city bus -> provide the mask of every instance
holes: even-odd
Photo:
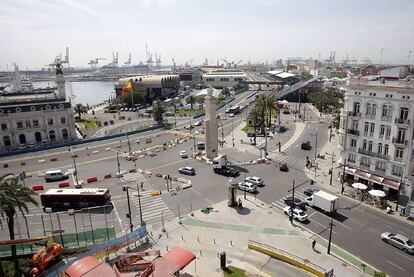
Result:
[[[45,212],[59,211],[73,209],[77,210],[84,208],[100,206],[111,205],[111,196],[108,189],[104,188],[93,188],[71,189],[64,189],[61,188],[57,189],[50,189],[46,192],[40,195],[41,203]]]
[[[226,112],[227,113],[231,113],[235,114],[235,115],[240,113],[240,106],[236,105],[238,106],[233,106],[227,109]]]

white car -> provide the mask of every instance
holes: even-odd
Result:
[[[298,221],[303,222],[307,220],[308,220],[308,216],[305,212],[298,208],[294,208],[293,211],[293,218]],[[290,206],[286,206],[283,210],[284,214],[288,215],[289,216],[291,215],[291,211],[292,211]]]
[[[197,123],[196,121],[194,125],[197,126],[201,126],[202,125],[202,121],[197,121]]]
[[[181,150],[179,154],[181,158],[188,158],[188,155],[186,151],[184,150],[182,150],[182,152]]]
[[[229,116],[230,117],[235,117],[235,114],[234,113],[230,113]]]
[[[257,186],[255,184],[248,182],[239,182],[238,185],[238,189],[244,191],[255,193],[257,190]]]
[[[245,181],[248,182],[252,183],[258,186],[264,186],[264,184],[263,180],[258,177],[254,176],[249,176],[245,178]]]

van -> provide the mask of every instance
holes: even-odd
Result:
[[[68,173],[61,170],[47,170],[49,171],[46,171],[44,178],[45,177],[46,182],[50,181],[54,181],[67,179],[69,178]]]

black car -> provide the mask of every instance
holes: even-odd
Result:
[[[239,170],[232,168],[228,167],[225,167],[221,168],[214,168],[213,171],[218,174],[228,177],[238,177],[240,172]]]
[[[178,171],[179,173],[187,175],[195,175],[195,169],[191,167],[181,167],[183,168],[179,168]]]
[[[310,144],[310,141],[305,141],[307,142],[302,142],[301,147],[302,150],[311,150],[312,148]]]
[[[306,188],[303,192],[306,196],[310,196],[319,191],[319,189],[315,188]]]
[[[289,169],[286,163],[282,164],[281,164],[279,168],[281,170],[279,171],[288,172],[289,170]]]
[[[294,206],[299,208],[303,210],[305,210],[305,207],[306,203],[301,200],[300,199],[295,197],[294,200]],[[290,194],[289,196],[285,196],[283,199],[286,204],[290,206],[292,205],[293,198]]]

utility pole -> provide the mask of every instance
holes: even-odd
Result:
[[[127,138],[128,150],[128,154],[131,155],[131,146],[128,134],[125,132],[126,138]]]
[[[334,151],[332,151],[332,154],[326,153],[326,155],[330,155],[331,157],[331,162],[330,177],[330,186],[332,186],[333,178],[333,168],[334,160],[335,154],[334,156]]]
[[[118,174],[120,174],[120,168],[119,153],[119,149],[117,152],[117,162]]]
[[[143,224],[143,218],[142,214],[141,199],[140,191],[139,186],[137,181],[136,187],[137,185],[137,192],[139,205],[140,221],[142,227]]]
[[[343,165],[343,174],[341,180],[342,181],[341,184],[341,194],[342,196],[344,191],[345,175],[346,159],[345,157]]]
[[[129,192],[129,187],[124,185],[123,190],[127,192],[127,198],[128,210],[128,214],[126,215],[129,220],[130,231],[133,232],[133,227],[131,211],[130,203]]]
[[[72,151],[71,147],[69,147],[69,151],[71,152],[71,156],[73,160],[74,168],[74,173],[76,185],[78,185],[77,169],[75,157]]]

